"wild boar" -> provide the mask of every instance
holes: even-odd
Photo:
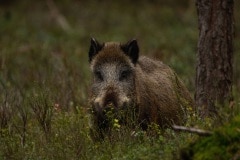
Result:
[[[193,107],[193,101],[188,90],[172,69],[160,61],[151,59],[144,56],[139,56],[139,48],[136,40],[132,40],[124,44],[113,42],[100,43],[92,37],[89,52],[89,61],[91,70],[93,75],[93,79],[90,96],[90,103],[92,108],[93,122],[96,128],[100,131],[109,129],[112,118],[118,119],[122,125],[127,123],[127,119],[126,115],[121,115],[126,113],[121,111],[129,110],[134,113],[136,123],[145,131],[150,123],[155,123],[162,128],[170,126],[172,124],[183,124],[186,120],[189,108]],[[113,113],[111,119],[109,119],[109,112]]]

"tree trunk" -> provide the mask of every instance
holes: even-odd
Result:
[[[216,105],[222,106],[226,104],[232,100],[232,87],[233,67],[232,68],[233,55],[233,0],[196,0],[197,12],[198,12],[199,32],[198,48],[197,57],[196,80],[196,88],[195,97],[196,105],[201,116],[203,117],[212,115],[212,113],[217,113]]]

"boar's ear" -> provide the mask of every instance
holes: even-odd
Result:
[[[137,42],[137,40],[136,39],[132,39],[134,40],[129,40],[131,41],[127,42],[127,44],[121,45],[121,47],[125,54],[130,57],[131,61],[135,64],[137,62],[139,55],[139,48]]]
[[[94,56],[103,48],[103,44],[101,44],[96,40],[93,38],[91,38],[91,42],[89,50],[89,62],[91,62]]]

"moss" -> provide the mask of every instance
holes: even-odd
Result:
[[[215,130],[213,135],[208,137],[201,137],[197,139],[197,140],[186,147],[186,148],[182,149],[181,154],[182,159],[206,160],[219,159],[219,160],[223,159],[232,159],[239,153],[240,149],[240,114],[233,119],[233,120],[219,128]]]

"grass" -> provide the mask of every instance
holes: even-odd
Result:
[[[156,137],[148,136],[140,130],[133,135],[130,129],[116,131],[112,139],[107,139],[102,142],[93,142],[89,136],[88,93],[91,78],[88,63],[88,48],[91,35],[101,41],[118,41],[125,42],[132,38],[137,38],[139,43],[142,54],[158,58],[171,66],[185,82],[192,93],[194,92],[195,58],[198,34],[197,17],[194,4],[188,1],[176,2],[172,1],[166,2],[129,1],[125,0],[120,2],[100,1],[91,1],[85,2],[73,0],[69,1],[63,0],[54,2],[60,13],[65,19],[68,27],[64,26],[57,20],[59,15],[54,14],[50,1],[43,1],[34,2],[26,1],[12,1],[8,4],[0,6],[0,136],[0,159],[161,159],[179,159],[178,152],[188,141],[194,140],[196,136],[184,133],[176,133],[168,129]],[[239,10],[237,6],[235,15],[236,23],[234,77],[234,92],[236,99],[236,107],[239,107],[240,71],[238,67],[240,49],[239,16]],[[207,121],[198,120],[195,125],[204,128],[213,128],[211,120]],[[232,117],[230,113],[224,111],[225,122]],[[235,7],[240,4],[236,1]],[[240,112],[236,111],[234,115]]]

